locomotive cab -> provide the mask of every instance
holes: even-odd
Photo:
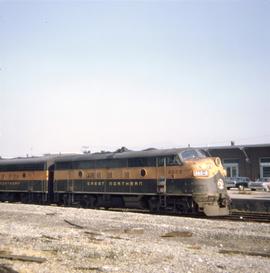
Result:
[[[224,215],[228,215],[229,211],[228,209],[230,201],[227,192],[225,185],[224,178],[226,172],[222,165],[220,158],[216,157],[209,157],[201,150],[197,150],[196,149],[183,151],[180,155],[182,161],[187,163],[190,167],[192,171],[193,181],[193,186],[192,195],[193,199],[197,204],[199,208],[199,211],[201,211],[208,216]]]
[[[159,194],[159,210],[169,210],[179,214],[202,213],[208,216],[227,215],[229,214],[228,203],[229,205],[229,200],[224,182],[225,171],[219,158],[213,158],[208,156],[205,151],[199,149],[187,148],[188,149],[174,150],[172,154],[164,156],[158,160],[157,177],[157,194]]]

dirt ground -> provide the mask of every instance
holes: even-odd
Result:
[[[0,203],[0,272],[103,272],[218,272],[269,272],[270,264],[270,224],[252,223],[199,219],[184,217],[165,216],[136,213],[46,206]]]

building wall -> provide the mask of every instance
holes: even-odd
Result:
[[[265,157],[270,158],[270,144],[269,146],[263,147],[244,147],[244,150],[239,149],[239,147],[235,147],[217,148],[209,148],[209,151],[212,156],[217,156],[221,158],[224,164],[224,160],[238,160],[239,164],[239,176],[245,176],[249,177],[253,180],[254,180],[260,177],[260,159]]]
[[[251,178],[254,179],[259,177],[260,175],[260,159],[263,158],[270,158],[270,146],[268,147],[249,148],[246,149],[251,162]]]

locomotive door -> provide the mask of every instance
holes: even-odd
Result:
[[[166,165],[166,157],[159,157],[161,158],[157,158],[157,193],[161,194],[165,194],[166,192],[166,178],[167,174]]]

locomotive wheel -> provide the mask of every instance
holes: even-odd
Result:
[[[89,206],[90,208],[94,208],[96,204],[96,197],[95,196],[91,196],[88,198],[89,202]]]
[[[82,197],[80,201],[80,204],[82,208],[88,208],[88,204],[87,195],[86,195],[82,196]]]
[[[22,203],[29,203],[29,202],[28,194],[27,193],[23,193],[20,195],[20,199]]]
[[[148,201],[148,206],[150,211],[153,212],[158,212],[159,210],[159,204],[157,199],[155,198],[150,198]]]
[[[96,204],[96,197],[91,195],[90,196],[88,195],[84,195],[81,200],[80,203],[83,208],[94,208]]]

